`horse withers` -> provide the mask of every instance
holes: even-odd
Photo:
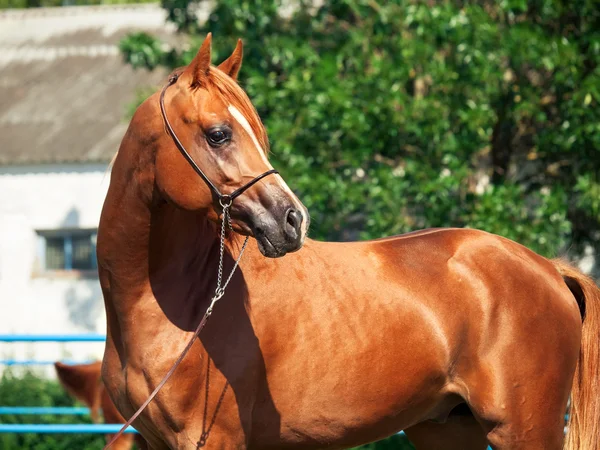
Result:
[[[319,242],[306,238],[309,213],[269,162],[267,134],[251,102],[235,80],[242,62],[241,42],[230,57],[217,67],[211,65],[211,38],[209,34],[191,64],[177,71],[163,91],[148,98],[134,114],[115,160],[98,233],[99,274],[105,300],[108,328],[102,372],[105,386],[123,417],[131,417],[172,367],[215,298],[220,298],[198,339],[156,397],[134,422],[152,449],[305,449],[346,448],[383,438],[403,429],[419,450],[484,450],[489,443],[497,450],[562,450],[565,412],[571,397],[571,416],[565,448],[572,450],[599,450],[600,403],[598,399],[600,291],[593,282],[567,263],[549,260],[508,239],[470,229],[431,229],[376,241],[345,243]],[[231,273],[246,236],[253,237],[225,292],[214,288]],[[218,265],[222,232],[225,237],[223,268]],[[219,221],[231,217],[231,230]]]

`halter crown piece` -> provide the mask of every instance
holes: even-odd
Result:
[[[160,96],[160,109],[167,131],[182,154],[195,171],[203,180],[217,198],[222,209],[222,216],[220,239],[220,249],[217,284],[210,304],[188,343],[174,364],[147,399],[123,426],[119,431],[103,449],[108,450],[151,402],[181,363],[204,327],[213,310],[215,303],[224,296],[225,290],[232,278],[237,268],[249,241],[247,236],[231,271],[225,282],[222,284],[224,248],[226,233],[226,222],[231,232],[230,208],[234,200],[257,182],[269,175],[280,173],[274,169],[268,170],[229,194],[223,194],[210,180],[189,154],[175,133],[167,117],[164,102],[165,93],[168,88],[177,82],[179,75],[175,74],[169,80],[162,90]]]

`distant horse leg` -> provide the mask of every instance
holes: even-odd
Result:
[[[111,447],[111,450],[131,450],[133,447],[134,439],[132,435],[125,435],[120,437],[115,441]],[[106,443],[110,442],[115,434],[105,434]]]
[[[405,430],[406,434],[417,450],[486,450],[488,445],[484,430],[467,408],[458,407],[456,413],[451,414],[445,423],[427,422],[423,422]]]

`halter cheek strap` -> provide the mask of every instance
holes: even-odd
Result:
[[[162,90],[160,96],[160,106],[161,112],[167,131],[172,138],[175,144],[181,153],[195,171],[203,180],[211,190],[217,197],[221,206],[231,205],[234,199],[239,196],[256,183],[269,175],[279,173],[277,170],[273,169],[267,171],[256,177],[246,184],[229,194],[223,194],[207,176],[190,155],[175,133],[167,117],[164,101],[166,90],[171,86],[177,82],[179,75],[172,76]]]

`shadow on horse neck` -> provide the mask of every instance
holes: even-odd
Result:
[[[129,267],[126,272],[131,277],[118,281],[119,285],[129,285],[131,279],[138,280],[138,287],[131,285],[131,291],[107,297],[107,311],[116,310],[140,311],[139,322],[145,333],[155,333],[170,323],[177,328],[176,338],[187,337],[196,327],[208,307],[216,285],[219,256],[219,226],[209,220],[203,212],[183,210],[161,199],[157,192],[152,192],[152,201],[142,206],[141,196],[123,195],[120,221],[127,224],[127,232],[115,235],[111,247],[127,251],[119,253],[130,256],[113,264],[113,270],[122,264]],[[260,434],[278,436],[280,428],[280,416],[275,407],[267,384],[265,364],[249,315],[251,306],[244,274],[245,259],[234,275],[225,295],[217,304],[214,312],[200,336],[200,346],[195,346],[198,357],[185,359],[193,361],[193,389],[210,392],[209,397],[202,400],[200,407],[207,409],[203,419],[203,432],[207,431],[219,412],[217,405],[220,395],[225,392],[226,386],[214,373],[215,369],[223,375],[234,394],[242,412],[247,411],[246,404],[259,403],[261,412],[260,423],[254,423],[254,417],[239,417],[245,433],[249,438],[251,427],[255,433],[258,427]],[[225,281],[232,268],[243,242],[243,237],[230,232],[226,241],[223,265],[223,277]],[[126,353],[121,342],[115,342],[123,368],[127,364]],[[119,339],[133,330],[113,327],[113,338]],[[145,286],[149,287],[151,295],[138,296]],[[207,370],[212,366],[212,376],[207,376]],[[142,324],[150,317],[149,325]]]

